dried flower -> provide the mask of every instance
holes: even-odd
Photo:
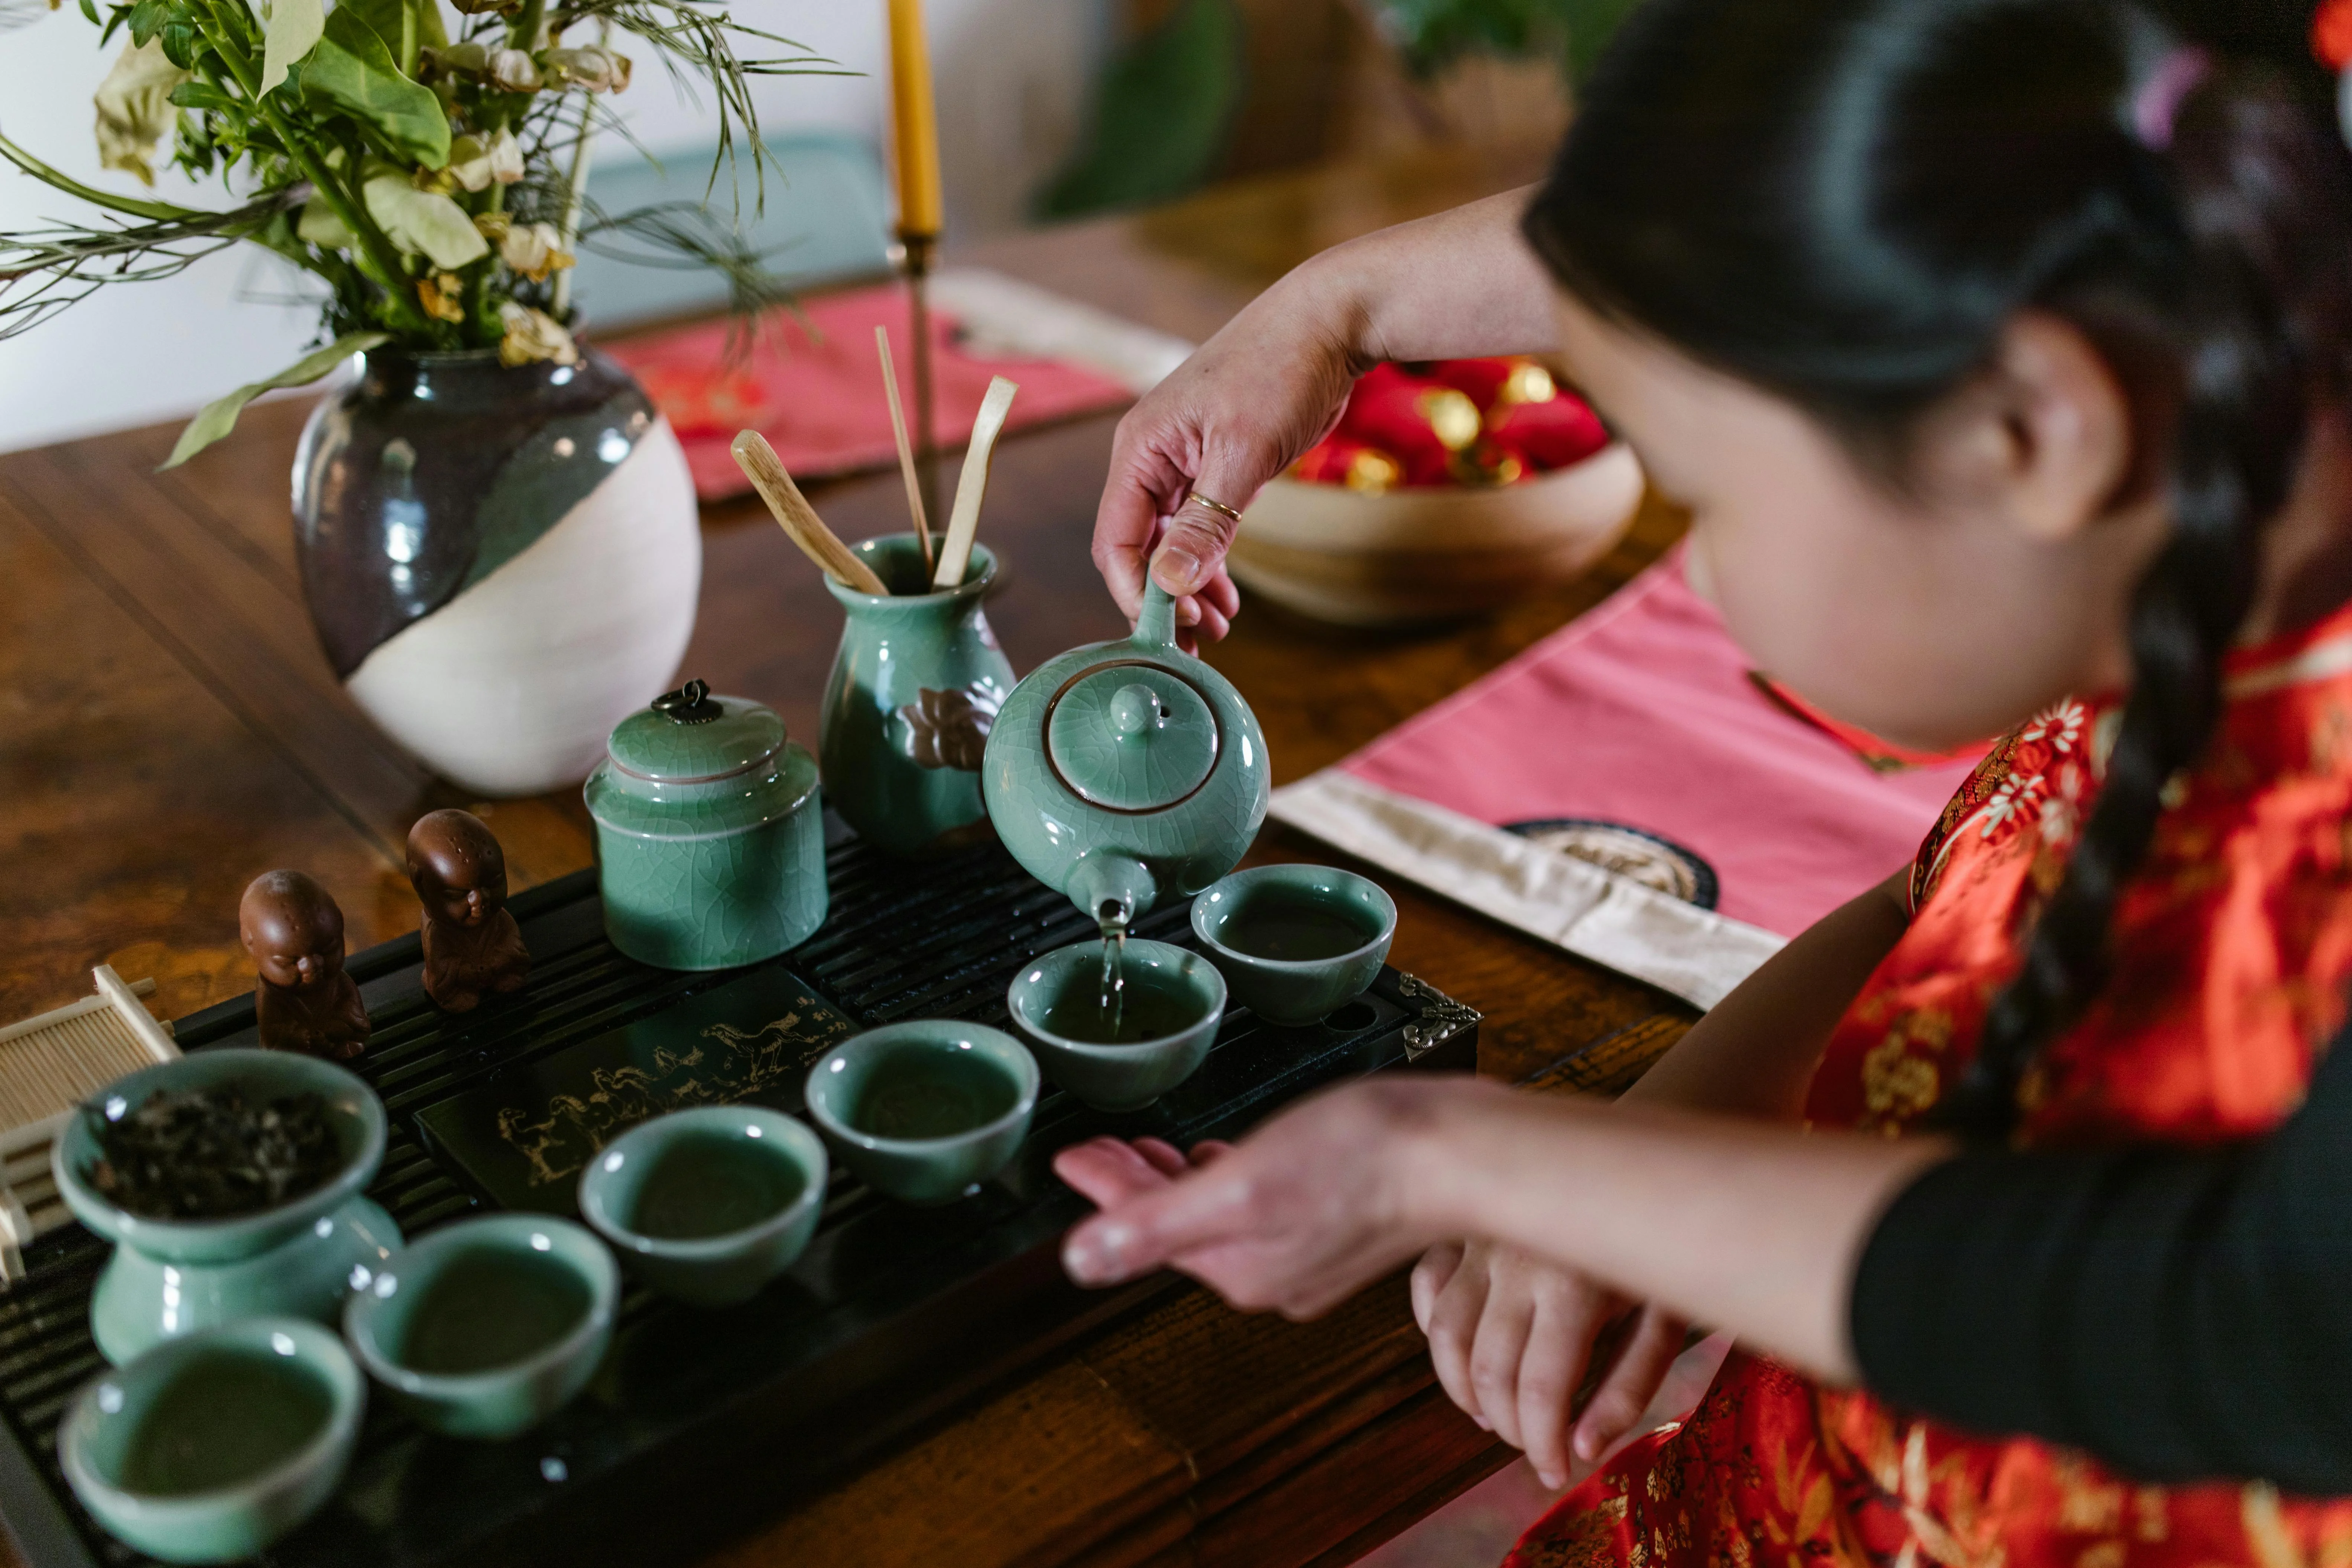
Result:
[[[422,254],[442,271],[462,268],[486,256],[490,248],[474,226],[469,216],[450,196],[419,187],[410,174],[384,164],[364,179],[362,195],[369,215],[392,243],[405,254]]]
[[[570,332],[544,312],[509,300],[500,310],[506,331],[499,348],[501,363],[511,368],[531,363],[551,362],[566,366],[578,363],[579,353]]]
[[[534,93],[544,85],[539,68],[527,51],[505,47],[490,55],[488,68],[489,79],[501,90],[516,93]]]
[[[457,138],[452,144],[448,174],[468,192],[480,192],[494,183],[509,185],[521,180],[524,173],[524,158],[520,145],[510,130],[502,128],[488,138],[470,134]]]
[[[628,58],[602,46],[589,46],[581,47],[552,49],[545,57],[550,76],[562,84],[581,86],[590,92],[619,92],[626,89],[631,80],[632,66]]]
[[[172,91],[191,76],[166,58],[159,38],[152,38],[145,46],[127,45],[95,93],[97,142],[102,167],[131,173],[151,187],[154,182],[152,163],[175,125],[178,110],[171,101]]]
[[[422,307],[430,318],[453,323],[462,322],[466,317],[462,302],[463,279],[452,273],[440,272],[416,281],[415,288]]]
[[[479,77],[488,73],[491,51],[482,43],[471,41],[445,46],[426,46],[421,50],[425,77],[461,74]]]
[[[477,214],[473,217],[474,226],[478,233],[494,244],[502,241],[512,226],[512,215],[501,210]]]
[[[499,254],[509,268],[538,283],[542,281],[554,271],[575,266],[575,256],[563,248],[562,235],[552,224],[512,225],[499,242]]]

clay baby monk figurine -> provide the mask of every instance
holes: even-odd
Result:
[[[277,869],[254,879],[242,897],[239,914],[240,940],[260,968],[256,994],[259,1042],[264,1047],[303,1051],[337,1060],[356,1056],[364,1049],[371,1026],[354,981],[344,972],[344,920],[335,901],[318,882],[299,872]]]
[[[531,963],[513,915],[506,910],[507,880],[501,847],[487,826],[467,811],[446,809],[428,814],[415,824],[407,839],[406,860],[410,880],[423,906],[424,986],[434,1003],[450,1012],[465,1012],[475,1008],[488,992],[510,993],[523,986]]]

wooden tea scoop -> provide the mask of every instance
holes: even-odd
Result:
[[[811,507],[764,437],[753,430],[744,430],[733,441],[730,451],[739,466],[752,483],[785,532],[812,561],[842,585],[871,595],[887,596],[890,590],[875,573],[835,535]]]
[[[897,383],[887,326],[877,324],[875,334],[887,395],[888,411],[910,511],[927,575],[934,570],[933,543],[924,504],[921,486]]]
[[[961,585],[969,563],[989,477],[993,445],[1001,433],[1019,386],[1003,376],[993,377],[979,412],[962,467],[946,534],[932,579],[934,591],[950,590]]]

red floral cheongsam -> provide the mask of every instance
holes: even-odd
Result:
[[[2051,1045],[2021,1089],[2022,1142],[2051,1147],[2150,1138],[2200,1144],[2263,1132],[2296,1107],[2321,1045],[2341,1023],[2352,959],[2352,609],[2228,660],[2229,707],[2207,761],[2172,782],[2149,855],[2115,910],[2116,973],[2083,1018]],[[2263,1485],[2137,1486],[2084,1455],[2030,1439],[1983,1439],[1854,1393],[1828,1390],[1768,1360],[1737,1352],[1690,1419],[1633,1445],[1529,1531],[1506,1568],[1566,1568],[1572,1564],[2004,1568],[2352,1568],[2352,1500],[2291,1500]],[[2097,787],[2120,708],[2112,700],[2063,703],[2008,736],[1959,791],[1921,847],[1911,879],[1912,922],[1835,1030],[1811,1087],[1807,1115],[1815,1123],[1906,1132],[1937,1102],[1970,1058],[1990,1000],[2013,972],[2034,908],[2055,886]]]

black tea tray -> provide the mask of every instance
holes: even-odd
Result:
[[[1235,1134],[1302,1092],[1370,1070],[1474,1067],[1477,1015],[1391,969],[1367,995],[1314,1028],[1281,1028],[1231,1011],[1203,1068],[1145,1112],[1098,1114],[1047,1086],[1023,1152],[1004,1173],[950,1207],[918,1211],[878,1197],[835,1165],[818,1235],[799,1264],[750,1303],[699,1312],[630,1289],[610,1356],[584,1395],[543,1426],[507,1443],[468,1444],[427,1435],[375,1391],[353,1467],[328,1509],[260,1560],[281,1568],[396,1568],[678,1562],[750,1528],[1079,1332],[1170,1284],[1166,1276],[1113,1294],[1079,1292],[1059,1273],[1057,1240],[1089,1207],[1050,1174],[1055,1152],[1102,1131],[1192,1141]],[[655,970],[625,958],[606,942],[593,872],[566,877],[511,900],[535,960],[529,988],[463,1016],[442,1016],[423,997],[413,934],[352,958],[375,1030],[358,1068],[391,1111],[391,1148],[372,1192],[412,1237],[470,1213],[510,1208],[571,1215],[576,1173],[600,1144],[648,1116],[689,1104],[753,1100],[797,1113],[806,1066],[849,1032],[906,1018],[951,1016],[1008,1028],[1003,994],[1021,963],[1095,934],[1087,918],[993,846],[918,865],[892,861],[835,830],[830,853],[831,917],[808,943],[766,965],[703,975]],[[32,1568],[89,1568],[148,1561],[103,1535],[74,1500],[56,1463],[55,1429],[71,1398],[103,1365],[88,1332],[88,1301],[107,1248],[76,1226],[26,1248],[27,1277],[0,1299],[0,1511]],[[245,998],[178,1022],[184,1049],[253,1043],[253,1007]],[[1190,943],[1186,905],[1150,910],[1136,935]]]

